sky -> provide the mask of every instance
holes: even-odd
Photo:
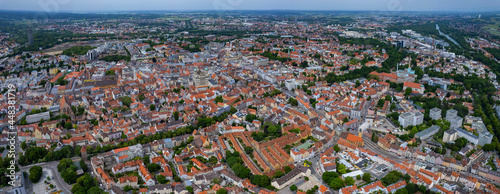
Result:
[[[48,12],[74,12],[97,11],[119,11],[170,10],[180,10],[184,11],[195,10],[358,10],[381,11],[448,11],[473,12],[500,11],[500,0],[0,0],[0,10],[22,10]]]

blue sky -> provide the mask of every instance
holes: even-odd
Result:
[[[364,10],[387,11],[488,11],[500,11],[500,0],[0,0],[0,10],[26,10],[51,12],[72,11],[116,11],[125,10],[129,11],[134,10],[270,10]]]

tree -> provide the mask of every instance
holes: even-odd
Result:
[[[42,167],[38,166],[34,165],[36,166],[32,166],[29,171],[29,178],[31,182],[36,183],[39,181],[43,173],[42,171]]]
[[[354,178],[352,177],[346,177],[344,181],[347,186],[350,186],[354,184],[355,182]]]
[[[303,68],[307,68],[309,66],[307,61],[303,61],[300,63],[300,67]]]
[[[410,96],[412,92],[412,88],[408,87],[405,89],[405,93],[404,93],[406,97]]]
[[[155,163],[150,163],[152,164],[148,164],[147,167],[148,171],[151,173],[153,173],[161,169],[161,166],[160,165]]]
[[[347,123],[349,120],[346,116],[343,120],[343,123]]]
[[[390,108],[391,112],[392,111],[396,108],[397,108],[396,104],[395,103],[391,103]]]
[[[249,146],[245,146],[244,149],[245,153],[247,154],[251,154],[253,151],[254,150],[253,147]]]
[[[402,173],[401,173],[397,171],[392,171],[390,172],[386,175],[386,176],[381,179],[381,182],[385,185],[389,185],[395,183],[401,179],[402,177]]]
[[[174,115],[174,119],[175,121],[179,120],[179,113],[180,112],[176,111],[172,114]]]
[[[338,190],[344,187],[344,185],[345,185],[343,180],[339,177],[338,177],[336,178],[335,178],[332,180],[331,181],[329,184],[330,187],[335,190]]]
[[[221,104],[224,100],[222,96],[218,96],[215,98],[215,102],[218,103],[220,102]]]
[[[379,99],[377,103],[377,107],[382,107],[384,105],[385,101],[385,100],[381,98],[382,99]]]
[[[74,169],[70,168],[66,169],[66,171],[61,172],[61,175],[65,182],[69,183],[67,184],[72,184],[76,182],[77,176],[77,175]]]
[[[87,172],[88,168],[83,159],[82,158],[79,162],[81,169],[85,172]]]
[[[133,187],[129,185],[127,185],[122,189],[126,192],[133,190]]]
[[[154,108],[156,108],[154,104],[152,104],[150,106],[150,110],[152,111],[156,109]]]
[[[377,143],[379,139],[378,135],[374,132],[372,134],[371,140],[376,143]]]
[[[279,178],[283,176],[284,175],[286,174],[282,171],[281,170],[277,170],[274,175],[274,178]]]
[[[252,121],[257,119],[257,116],[252,114],[247,114],[245,118],[246,121],[248,122],[252,122]]]
[[[73,128],[73,124],[70,122],[66,122],[64,125],[65,128],[68,129],[72,129]]]
[[[168,181],[165,176],[161,175],[159,175],[158,174],[157,179],[160,184],[166,184]]]
[[[333,149],[336,151],[334,152],[339,152],[340,150],[340,148],[336,143],[333,147]]]
[[[224,188],[220,188],[222,189],[217,190],[216,194],[227,194],[227,192]]]
[[[358,80],[356,80],[355,85],[357,87],[361,85],[360,81]]]
[[[293,171],[292,170],[290,166],[286,166],[284,167],[285,173],[291,172],[289,171]]]
[[[264,188],[270,185],[270,178],[268,176],[264,175],[255,175],[250,178],[252,184],[254,184]]]
[[[215,156],[212,156],[210,157],[208,162],[214,165],[217,164],[218,160]]]
[[[28,147],[26,142],[24,140],[21,144],[21,148],[24,150],[26,150],[27,146]]]
[[[388,95],[385,97],[385,101],[387,101],[391,102],[392,100],[392,96]]]
[[[194,193],[193,190],[194,189],[190,186],[186,186],[186,191],[187,189],[189,193]]]
[[[364,173],[362,177],[363,180],[367,182],[371,180],[371,174],[369,173]]]
[[[292,191],[296,191],[297,190],[297,186],[293,184],[293,185],[290,186],[290,190]]]
[[[99,188],[98,186],[93,186],[95,187],[91,187],[88,191],[87,189],[87,194],[99,194],[104,193],[103,189]]]
[[[347,169],[345,165],[343,164],[338,164],[337,167],[337,172],[341,174],[343,174],[347,173]]]

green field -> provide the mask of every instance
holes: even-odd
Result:
[[[494,24],[492,24],[484,26],[482,28],[491,33],[495,35],[500,36],[500,31],[497,30],[500,29],[500,18],[494,17],[492,17],[491,21],[496,23]]]

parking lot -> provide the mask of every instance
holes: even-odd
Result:
[[[53,181],[52,178],[53,177],[51,171],[43,169],[42,173],[43,173],[41,178],[39,182],[37,183],[32,183],[28,185],[32,186],[27,188],[27,193],[44,194],[48,192],[50,190],[47,190],[48,186],[51,184],[53,184],[55,190],[56,186],[52,181]],[[50,177],[50,180],[47,181],[47,179],[47,177]],[[46,180],[47,182],[47,185],[45,182]],[[54,189],[49,189],[52,190]]]
[[[306,191],[312,188],[316,185],[320,186],[322,184],[320,180],[318,180],[315,176],[311,175],[307,177],[309,177],[309,181],[305,181],[305,178],[303,177],[299,178],[294,182],[286,187],[278,191],[277,193],[282,194],[288,194],[292,193],[289,188],[293,184],[297,186],[298,190]]]

